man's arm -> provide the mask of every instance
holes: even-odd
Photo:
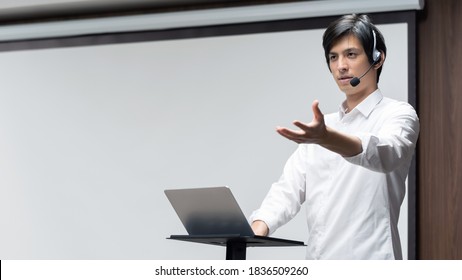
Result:
[[[297,131],[281,127],[277,127],[277,132],[284,137],[297,143],[318,144],[328,149],[345,157],[349,157],[354,156],[362,152],[362,142],[358,137],[339,132],[326,126],[324,120],[324,116],[319,108],[319,103],[316,99],[311,106],[314,114],[314,118],[312,122],[306,124],[299,121],[294,121],[294,125],[301,129]]]

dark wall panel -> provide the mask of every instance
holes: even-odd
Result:
[[[458,0],[427,0],[425,10],[419,15],[418,24],[418,104],[421,121],[421,132],[418,151],[419,174],[418,203],[418,259],[462,259],[462,67],[462,2]]]

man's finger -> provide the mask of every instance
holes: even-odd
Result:
[[[311,128],[308,125],[303,123],[299,121],[294,121],[293,124],[301,129],[305,131],[307,131]]]
[[[318,100],[314,100],[312,104],[312,108],[314,116],[315,119],[317,120],[321,120],[323,118],[323,114],[320,109],[319,106],[319,102]]]
[[[299,132],[293,131],[289,129],[280,127],[279,128],[278,126],[277,131],[280,135],[285,137],[291,140],[293,140],[300,137],[302,135]]]

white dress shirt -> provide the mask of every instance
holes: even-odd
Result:
[[[419,131],[419,121],[415,111],[409,104],[384,97],[378,89],[349,113],[345,113],[343,104],[338,113],[325,115],[326,125],[336,130],[359,137],[362,142],[363,152],[347,159],[316,144],[301,144],[288,160],[281,177],[278,182],[274,183],[259,209],[252,214],[251,221],[262,220],[268,225],[270,234],[293,218],[305,202],[308,229],[307,259],[403,259],[397,225],[401,204],[405,195],[405,182],[414,151]]]

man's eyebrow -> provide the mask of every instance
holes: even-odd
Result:
[[[353,47],[351,48],[345,49],[343,52],[358,51],[359,49],[360,48]]]
[[[342,53],[347,53],[353,51],[359,51],[360,49],[361,48],[352,47],[350,48],[345,49],[339,52]],[[336,55],[339,53],[337,52],[331,51],[330,50],[329,55]]]

